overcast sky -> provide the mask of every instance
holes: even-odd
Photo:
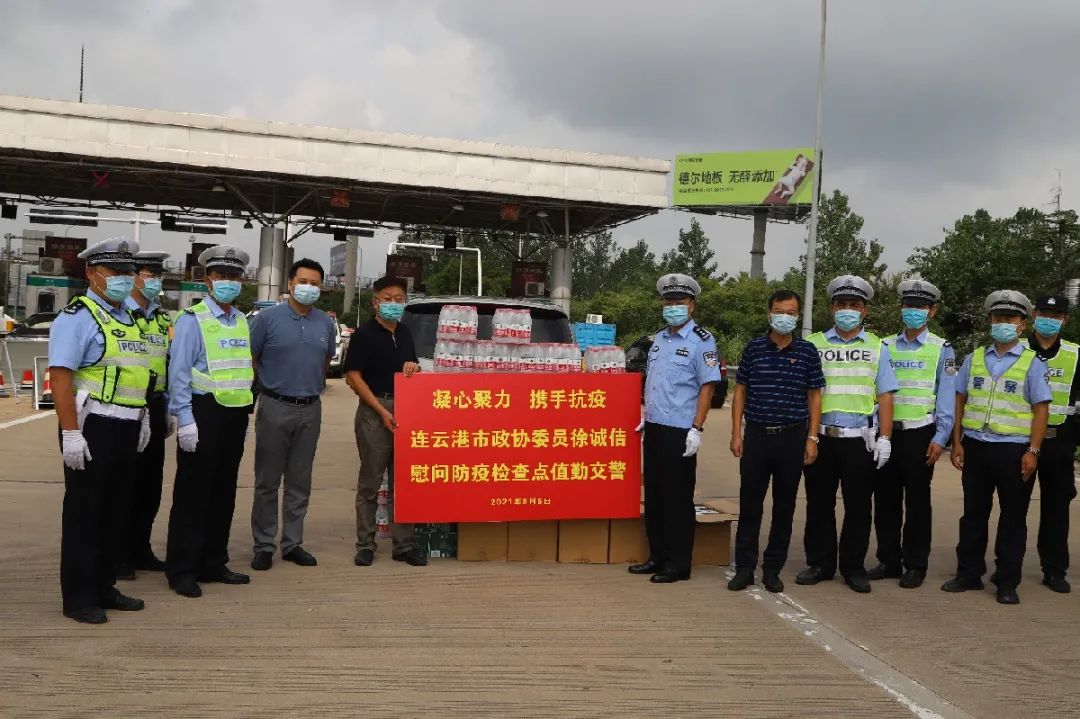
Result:
[[[321,1],[160,0],[141,2],[6,2],[0,23],[0,93],[76,100],[80,43],[87,47],[86,101],[335,126],[363,128],[674,159],[676,153],[812,146],[820,4],[813,0],[775,2],[599,0],[508,2],[496,0]],[[832,0],[829,5],[824,138],[824,190],[843,189],[866,220],[866,234],[885,242],[890,268],[901,269],[914,246],[936,243],[955,219],[980,207],[1005,215],[1022,206],[1047,206],[1060,168],[1065,206],[1076,207],[1080,191],[1080,97],[1075,74],[1080,66],[1080,3],[1075,0],[910,0],[903,2]],[[749,269],[750,221],[704,218],[703,223],[727,272]],[[660,253],[674,245],[678,227],[689,225],[689,215],[668,211],[616,231],[624,244],[643,237]],[[765,270],[778,276],[803,253],[806,227],[770,225]],[[366,244],[363,275],[378,274],[385,236]],[[327,235],[300,239],[296,252],[326,258]],[[229,240],[257,252],[257,230],[230,230]],[[152,231],[144,239],[179,253],[184,239]],[[0,232],[23,227],[0,220]]]

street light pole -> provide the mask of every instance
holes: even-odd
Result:
[[[803,338],[808,337],[813,331],[813,312],[815,281],[817,233],[822,157],[823,153],[822,146],[823,93],[825,70],[826,26],[827,0],[821,0],[821,16],[819,57],[817,87],[816,125],[815,136],[815,161],[813,179],[813,195],[807,242],[806,277],[804,295]]]

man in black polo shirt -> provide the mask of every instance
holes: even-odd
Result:
[[[769,539],[763,558],[763,585],[769,592],[782,592],[784,586],[778,575],[787,559],[798,487],[803,467],[816,460],[822,389],[826,384],[819,355],[813,344],[794,336],[800,310],[800,296],[791,290],[777,290],[771,295],[768,305],[769,333],[748,341],[740,358],[732,407],[732,436],[730,448],[734,456],[740,459],[740,517],[736,538],[736,573],[727,586],[731,591],[743,590],[754,582],[764,499],[771,479],[773,486],[773,505]]]
[[[403,278],[383,277],[374,283],[373,305],[375,316],[356,330],[351,339],[345,365],[347,383],[360,399],[355,418],[355,433],[360,459],[356,497],[356,552],[354,563],[358,566],[369,566],[374,562],[377,498],[384,472],[389,476],[389,492],[387,506],[392,528],[392,559],[416,566],[426,566],[427,558],[413,546],[414,525],[394,523],[393,433],[397,425],[393,412],[394,375],[401,371],[407,378],[420,370],[411,332],[399,322],[404,312],[407,286]]]

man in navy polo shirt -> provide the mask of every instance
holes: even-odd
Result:
[[[730,446],[732,454],[740,460],[740,518],[736,538],[736,573],[727,586],[733,591],[742,590],[754,582],[764,498],[771,480],[773,491],[772,519],[763,564],[762,584],[769,592],[782,592],[784,586],[778,575],[787,559],[797,494],[802,469],[816,460],[821,408],[821,395],[825,382],[819,353],[811,343],[795,337],[801,302],[797,292],[780,289],[771,294],[768,305],[769,332],[748,342],[740,358],[732,407],[732,435]]]

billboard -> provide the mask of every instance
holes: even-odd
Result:
[[[341,277],[345,276],[345,263],[348,247],[347,243],[340,243],[331,246],[330,251],[330,264],[328,276]]]
[[[44,257],[61,259],[64,274],[70,278],[84,279],[84,261],[78,258],[78,254],[84,251],[87,247],[87,240],[83,238],[69,238],[53,236],[45,237]]]
[[[742,152],[706,153],[677,155],[673,187],[673,205],[687,207],[718,206],[757,206],[810,204],[812,200],[812,171],[815,165],[813,148],[795,148],[789,149]]]
[[[515,261],[512,266],[511,281],[511,296],[518,297],[543,297],[546,291],[547,264],[542,262],[529,262]]]
[[[422,285],[423,265],[423,260],[419,257],[393,254],[395,255],[387,255],[386,264],[386,276],[402,278],[406,280],[408,287],[408,292],[419,292]]]

